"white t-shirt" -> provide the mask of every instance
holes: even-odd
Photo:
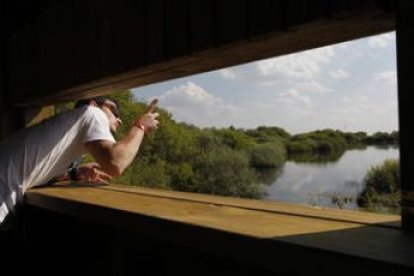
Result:
[[[115,140],[111,132],[108,118],[104,112],[99,108],[91,106],[83,106],[60,114],[31,127],[23,129],[0,142],[0,225],[8,213],[13,210],[15,205],[22,202],[25,191],[31,187],[38,186],[45,183],[54,177],[65,172],[72,161],[86,152],[85,143],[96,140],[108,140],[115,143]]]

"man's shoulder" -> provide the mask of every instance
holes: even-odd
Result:
[[[109,126],[109,121],[108,117],[102,109],[98,107],[92,106],[88,106],[84,107],[81,108],[84,108],[84,113],[83,118],[85,123],[95,125],[95,124],[100,125],[107,127],[108,124]]]
[[[79,111],[83,116],[88,117],[101,119],[102,118],[106,119],[105,113],[98,107],[92,106],[84,106],[86,107],[81,107]]]
[[[94,113],[103,113],[103,112],[99,107],[88,105],[89,106],[80,107],[80,108],[85,110],[85,112]]]
[[[56,119],[55,124],[67,124],[72,125],[76,124],[82,127],[92,125],[101,124],[105,125],[109,124],[108,118],[104,112],[100,108],[93,106],[83,106],[68,111],[59,115]]]

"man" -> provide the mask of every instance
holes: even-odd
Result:
[[[0,143],[0,228],[7,215],[14,212],[15,208],[22,203],[24,194],[27,189],[46,183],[58,175],[63,175],[73,160],[89,152],[97,162],[83,165],[72,171],[66,176],[80,180],[98,182],[104,182],[115,176],[119,176],[130,164],[137,154],[145,133],[149,133],[158,127],[158,113],[154,113],[157,103],[157,99],[151,103],[148,111],[137,119],[128,132],[120,141],[116,142],[112,134],[117,131],[121,123],[119,116],[119,111],[116,103],[103,97],[97,97],[89,100],[78,102],[77,108],[60,114],[28,128],[22,130],[12,135]]]

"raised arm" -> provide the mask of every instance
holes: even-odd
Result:
[[[143,140],[144,135],[156,129],[158,124],[157,118],[159,114],[155,112],[158,101],[154,100],[150,105],[148,110],[145,114],[138,118],[124,137],[115,143],[105,140],[93,141],[86,143],[86,148],[100,165],[103,171],[114,177],[122,174],[125,169],[129,166],[135,157]]]

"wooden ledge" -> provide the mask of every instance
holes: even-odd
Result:
[[[199,247],[218,254],[229,255],[247,261],[272,269],[280,268],[282,264],[268,263],[272,255],[277,256],[281,260],[301,256],[304,263],[327,266],[356,260],[361,267],[366,267],[368,271],[372,265],[376,267],[375,271],[398,271],[402,273],[414,271],[414,236],[402,232],[399,227],[400,217],[396,216],[311,207],[284,203],[223,197],[116,185],[97,186],[85,185],[60,185],[29,190],[26,195],[26,204],[93,222],[106,224],[116,228],[129,230],[140,235],[144,234],[181,245]],[[331,260],[326,263],[327,255]]]

